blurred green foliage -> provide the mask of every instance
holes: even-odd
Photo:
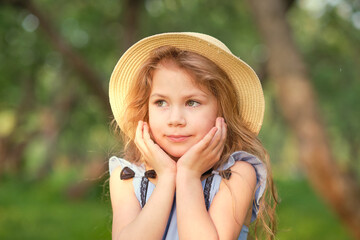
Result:
[[[57,239],[111,239],[111,208],[110,201],[107,195],[102,195],[102,187],[99,183],[92,191],[88,193],[86,200],[82,201],[69,201],[64,194],[62,188],[65,185],[59,185],[55,179],[50,179],[50,181],[34,183],[29,182],[25,183],[16,179],[4,183],[0,183],[0,213],[0,239],[30,239],[44,240]]]
[[[51,179],[47,182],[35,183],[25,183],[14,179],[5,183],[0,183],[0,216],[0,239],[20,240],[24,239],[49,240],[66,239],[70,240],[87,239],[111,239],[111,209],[108,195],[103,193],[103,187],[99,183],[88,195],[87,199],[83,201],[69,201],[61,192],[61,186]],[[322,203],[304,180],[276,181],[283,203],[278,207],[279,229],[277,239],[311,239],[344,240],[351,239],[337,219]]]
[[[280,204],[277,211],[279,220],[279,230],[277,236],[278,239],[319,239],[336,240],[340,239],[345,240],[351,239],[346,230],[344,225],[340,225],[335,215],[324,205],[316,194],[311,189],[307,182],[303,180],[294,180],[288,181],[276,181],[276,182],[281,200],[284,204]]]
[[[95,185],[94,195],[86,195],[83,201],[72,202],[62,195],[68,186],[86,178],[85,168],[94,162],[106,162],[109,156],[120,153],[121,145],[113,135],[109,125],[111,118],[104,110],[103,106],[82,80],[74,67],[53,46],[39,25],[39,20],[26,9],[2,4],[0,10],[0,139],[10,136],[14,144],[21,143],[31,138],[20,158],[22,167],[16,171],[10,171],[0,178],[0,239],[110,239],[110,202],[98,199],[105,194],[98,190],[99,180]],[[360,98],[360,7],[357,1],[346,0],[313,2],[309,0],[296,2],[287,15],[293,30],[293,36],[308,65],[311,78],[318,98],[319,110],[328,132],[328,137],[340,168],[350,171],[356,176],[360,176],[360,137],[359,112]],[[276,103],[274,86],[265,76],[262,80],[267,104],[264,123],[260,138],[270,153],[274,175],[278,182],[282,203],[279,207],[280,239],[348,239],[335,217],[313,194],[304,180],[304,176],[297,158],[296,140],[281,116],[281,111]],[[175,31],[195,31],[208,33],[222,40],[234,53],[247,62],[259,73],[263,73],[268,56],[248,7],[244,2],[229,0],[146,0],[140,5],[136,39],[160,32]],[[126,30],[124,15],[127,11],[125,1],[82,1],[78,0],[68,1],[33,0],[34,4],[52,23],[56,32],[83,58],[100,77],[102,85],[106,91],[111,71],[124,50],[124,37]],[[60,103],[71,98],[70,108],[64,111],[59,108]],[[48,172],[44,179],[38,177],[40,170],[49,162]],[[53,125],[59,130],[55,140],[48,140]],[[24,104],[25,110],[18,107]]]

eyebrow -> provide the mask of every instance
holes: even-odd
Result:
[[[162,98],[166,98],[166,96],[158,93],[153,93],[155,94],[151,94],[150,97],[151,98],[157,97]]]
[[[184,99],[190,99],[188,98],[198,97],[198,96],[207,98],[208,96],[208,94],[202,92],[200,93],[200,92],[195,94],[191,94],[183,96]],[[150,98],[158,97],[161,98],[167,98],[167,96],[159,93],[155,93],[151,95],[150,94]]]

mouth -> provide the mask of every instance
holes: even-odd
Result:
[[[191,135],[167,135],[166,137],[172,142],[178,143],[179,142],[183,142],[187,140],[190,136]]]

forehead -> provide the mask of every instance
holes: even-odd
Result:
[[[173,60],[163,60],[157,65],[152,74],[152,91],[155,89],[159,89],[174,88],[178,87],[179,89],[184,88],[195,91],[200,91],[208,95],[213,95],[209,89],[209,87],[202,83],[191,70],[181,67]]]

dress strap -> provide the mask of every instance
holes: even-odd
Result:
[[[147,192],[148,188],[149,180],[146,176],[142,177],[141,181],[140,186],[141,207],[143,208],[145,206],[146,202]]]
[[[213,174],[209,176],[206,180],[204,188],[204,193],[205,205],[208,212],[210,205],[210,194],[212,182],[213,182],[214,174]]]

